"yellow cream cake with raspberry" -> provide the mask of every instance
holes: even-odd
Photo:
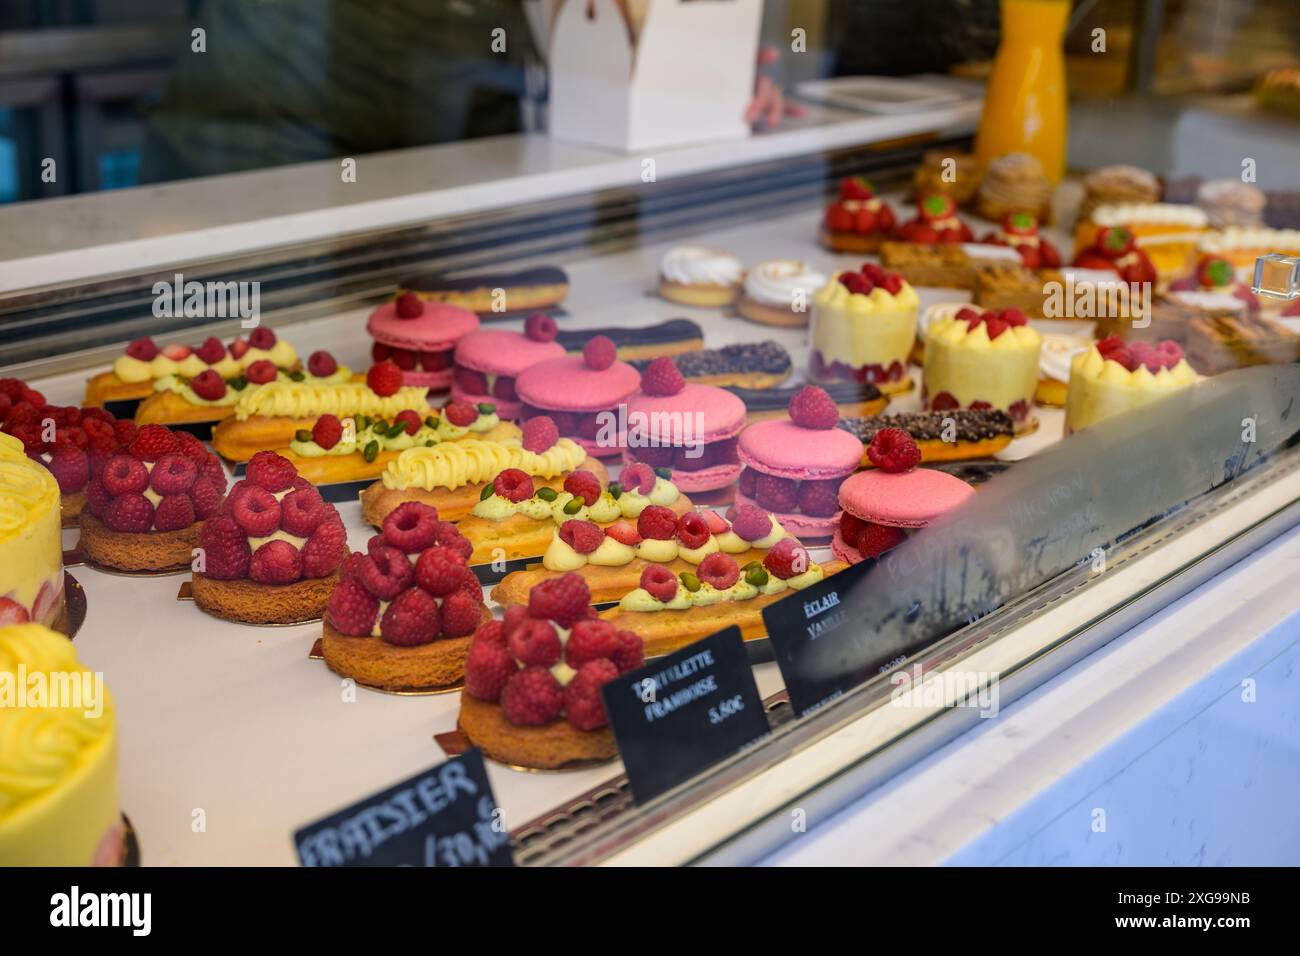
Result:
[[[100,677],[80,665],[71,640],[34,622],[0,627],[0,866],[65,866],[118,865],[122,847],[117,775],[117,745],[114,707]]]
[[[1185,359],[1179,346],[1170,340],[1153,343],[1138,341],[1127,344],[1116,335],[1099,342],[1087,351],[1076,356],[1072,363],[1066,401],[1066,435],[1106,419],[1143,407],[1174,392],[1195,384],[1199,377]]]
[[[812,347],[809,374],[819,383],[832,384],[838,381],[869,382],[885,393],[905,392],[913,386],[906,369],[916,336],[919,299],[914,289],[900,275],[866,263],[860,272],[839,272],[814,297],[811,327]]]
[[[926,331],[923,382],[923,402],[932,412],[956,409],[995,409],[1007,412],[1019,432],[1032,427],[1031,409],[1038,381],[1042,335],[1028,324],[1025,315],[1017,309],[1007,309],[997,313],[964,306],[954,314],[940,316]]]
[[[57,481],[47,469],[26,456],[22,442],[7,434],[0,433],[0,625],[31,621],[52,626],[59,621],[64,609],[60,495]]]

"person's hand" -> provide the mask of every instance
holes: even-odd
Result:
[[[764,46],[759,48],[758,63],[760,71],[756,77],[754,96],[745,110],[745,122],[755,129],[775,129],[784,117],[800,117],[807,113],[803,106],[785,101],[783,90],[771,78],[761,72],[762,68],[780,62],[780,53],[774,46]]]

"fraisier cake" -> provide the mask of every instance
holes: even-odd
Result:
[[[593,618],[587,584],[579,575],[569,574],[538,584],[530,593],[527,605],[509,608],[503,621],[490,621],[479,627],[471,643],[465,665],[465,685],[457,727],[469,743],[500,763],[532,769],[555,769],[614,758],[618,751],[601,695],[601,688],[619,675],[639,668],[645,662],[641,639],[634,633]]]
[[[193,574],[192,593],[197,606],[214,616],[249,624],[300,624],[320,617],[347,551],[346,532],[335,507],[323,501],[315,487],[299,476],[291,462],[273,452],[260,452],[248,463],[247,477],[234,485],[219,512],[204,521],[198,540],[202,562]]]
[[[67,638],[33,622],[0,627],[0,776],[0,866],[116,866],[122,863],[123,845],[117,774],[117,741],[114,703],[98,678],[79,663],[73,644]],[[46,689],[40,700],[33,699],[37,685]],[[22,684],[15,683],[18,674],[26,675]]]
[[[812,315],[810,374],[815,381],[826,384],[842,381],[869,382],[885,393],[905,392],[913,386],[906,370],[916,335],[919,300],[913,288],[897,274],[869,263],[863,265],[860,272],[839,272],[815,296]]]
[[[1126,344],[1116,335],[1098,342],[1093,348],[1073,358],[1066,402],[1066,435],[1104,420],[1140,408],[1197,382],[1197,374],[1183,357],[1180,347],[1172,341],[1164,340],[1154,345],[1139,341]]]
[[[1039,376],[1042,335],[1028,324],[1023,313],[1010,308],[997,314],[965,306],[954,315],[940,317],[926,332],[922,399],[928,409],[938,411],[962,408],[979,409],[999,409],[1010,415],[1018,430],[1025,430],[1030,424],[1030,413]]]
[[[554,318],[544,314],[536,314],[526,319],[524,333],[495,329],[482,329],[468,334],[459,341],[456,348],[452,396],[454,401],[476,405],[494,403],[499,416],[512,420],[518,418],[522,409],[515,386],[515,379],[528,368],[541,362],[563,357],[566,349],[555,340],[558,332]]]
[[[16,624],[30,621],[49,626],[55,625],[62,615],[64,604],[59,487],[55,479],[45,468],[28,458],[20,441],[12,436],[0,433],[0,624]],[[0,768],[5,760],[0,748]]]

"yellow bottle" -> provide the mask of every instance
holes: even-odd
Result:
[[[1040,159],[1050,183],[1058,183],[1065,170],[1067,108],[1063,40],[1071,5],[1069,0],[1001,0],[1002,36],[988,85],[975,147],[976,155],[982,164],[1007,153],[1026,152]]]

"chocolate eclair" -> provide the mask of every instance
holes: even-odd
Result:
[[[618,358],[643,367],[650,359],[665,356],[675,356],[701,349],[703,345],[703,331],[697,323],[685,318],[676,318],[650,326],[634,328],[624,327],[610,327],[575,330],[560,330],[556,339],[569,353],[580,353],[591,338],[602,335],[614,341]]]
[[[513,272],[485,272],[462,276],[430,275],[413,275],[400,280],[398,293],[413,292],[425,300],[450,304],[469,309],[486,318],[517,317],[520,313],[553,307],[563,300],[568,291],[568,276],[561,268],[550,266],[541,266]]]
[[[821,386],[836,404],[842,417],[848,419],[879,415],[888,404],[890,398],[871,383],[841,382]],[[745,402],[747,409],[747,420],[751,422],[787,416],[790,400],[804,385],[800,384],[781,388],[756,389],[730,386],[726,388]]]
[[[1005,412],[996,409],[978,410],[968,409],[906,413],[845,418],[838,425],[868,446],[879,429],[896,428],[906,431],[918,445],[924,462],[957,461],[990,457],[1008,445],[1014,434],[1013,421]],[[869,458],[864,454],[863,467],[872,467]]]
[[[777,342],[769,341],[735,344],[716,349],[697,349],[676,355],[674,361],[683,377],[690,382],[742,389],[756,390],[769,389],[785,380],[793,367],[787,350]],[[642,370],[647,363],[632,363]]]

